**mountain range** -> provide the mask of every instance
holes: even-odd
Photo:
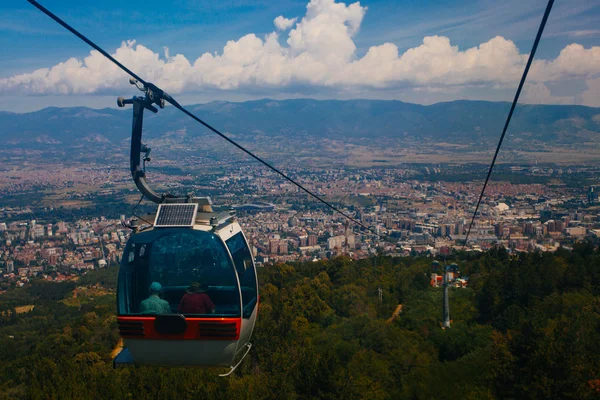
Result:
[[[297,99],[280,101],[266,99],[239,103],[218,101],[185,107],[214,127],[240,138],[257,134],[276,137],[333,139],[338,140],[407,138],[417,142],[444,142],[454,144],[492,143],[500,134],[510,107],[507,102],[458,101],[439,103],[427,106],[396,101],[372,100],[327,100]],[[0,142],[13,146],[30,145],[64,145],[84,141],[119,143],[130,136],[132,109],[92,109],[84,107],[50,108],[28,113],[0,112]],[[509,131],[510,135],[549,145],[575,145],[587,142],[600,143],[600,108],[569,105],[517,105]],[[144,122],[145,138],[158,138],[170,132],[184,131],[189,136],[201,135],[206,129],[172,107],[167,107],[155,115],[147,111]]]

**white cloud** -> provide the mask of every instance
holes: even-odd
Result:
[[[596,46],[586,49],[581,44],[570,44],[563,49],[555,60],[549,61],[542,60],[535,63],[536,64],[532,70],[532,79],[545,81],[552,80],[558,80],[571,77],[592,77],[600,72],[600,46]]]
[[[289,19],[282,16],[279,16],[274,19],[274,24],[278,30],[284,31],[290,28],[294,25],[297,20],[297,18]]]
[[[349,61],[357,48],[351,38],[357,33],[367,8],[362,6],[357,2],[347,6],[343,3],[336,3],[332,0],[312,0],[307,6],[307,13],[290,33],[287,42],[293,56],[305,53],[317,58],[321,61],[328,62]]]
[[[299,21],[278,16],[273,22],[282,32],[294,26],[282,41],[276,31],[262,38],[250,33],[236,40],[228,41],[220,53],[205,53],[193,62],[180,53],[172,56],[166,48],[163,56],[134,41],[123,42],[113,56],[145,79],[153,82],[171,93],[194,92],[206,89],[246,91],[283,92],[299,87],[318,94],[323,88],[340,92],[389,90],[433,93],[452,92],[459,98],[471,88],[488,88],[490,92],[516,87],[528,56],[521,53],[513,42],[498,36],[476,47],[461,50],[445,36],[426,36],[423,43],[400,54],[396,45],[389,43],[372,46],[361,59],[357,57],[354,39],[368,10],[357,2],[349,5],[331,0],[310,0],[305,16]],[[555,60],[535,60],[523,97],[524,102],[569,103],[577,98],[589,105],[599,105],[598,80],[600,73],[600,46],[585,48],[578,44],[571,44],[563,49]],[[0,91],[7,93],[45,94],[82,94],[111,91],[120,92],[128,86],[125,74],[95,50],[82,60],[72,58],[51,68],[0,79]],[[579,96],[553,96],[545,83],[575,78],[586,79],[589,89]]]
[[[544,83],[541,82],[537,83],[526,83],[524,86],[520,101],[525,103],[538,104],[574,104],[575,100],[574,96],[553,96],[549,88]]]
[[[599,78],[591,79],[586,82],[588,87],[588,88],[582,95],[582,103],[587,105],[596,107],[600,107],[600,76]]]

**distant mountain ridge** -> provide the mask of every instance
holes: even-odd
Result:
[[[308,99],[276,100],[264,99],[238,103],[219,101],[186,107],[206,121],[224,132],[234,133],[236,137],[259,134],[271,136],[309,137],[340,140],[349,139],[405,138],[461,144],[471,144],[497,137],[500,133],[510,106],[505,102],[468,101],[462,100],[435,104],[427,106],[390,100],[316,100]],[[82,140],[121,142],[130,136],[132,109],[93,109],[85,107],[49,108],[25,114],[0,112],[0,142],[15,145],[31,143],[53,145],[59,142],[65,145]],[[589,141],[600,142],[600,108],[566,105],[518,105],[508,134],[548,143],[559,144],[572,144]],[[146,138],[159,137],[169,132],[185,130],[186,134],[197,135],[206,132],[204,128],[172,107],[168,107],[155,115],[147,111],[144,126]]]

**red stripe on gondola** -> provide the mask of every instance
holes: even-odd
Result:
[[[239,340],[241,324],[241,318],[186,318],[187,327],[184,333],[180,334],[171,334],[167,335],[156,332],[154,325],[155,317],[122,316],[117,318],[118,327],[120,335],[126,339],[144,339],[167,340]]]

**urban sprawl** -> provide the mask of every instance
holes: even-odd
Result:
[[[492,182],[488,187],[466,245],[465,238],[481,187],[481,181],[465,182],[431,181],[415,178],[410,169],[399,168],[352,170],[296,171],[294,177],[305,187],[330,201],[374,232],[367,231],[317,203],[293,185],[257,168],[245,166],[213,179],[210,184],[196,182],[188,176],[159,175],[158,185],[207,193],[221,206],[235,209],[259,266],[277,262],[318,260],[343,255],[353,258],[363,258],[375,254],[402,256],[417,254],[439,255],[454,250],[484,251],[494,246],[502,246],[513,252],[552,251],[586,240],[598,241],[600,236],[599,199],[600,186],[590,185],[579,187],[565,184]],[[61,281],[72,279],[90,269],[117,266],[131,230],[122,223],[130,220],[130,216],[111,216],[93,215],[72,222],[34,219],[35,210],[30,207],[0,207],[0,282],[21,286],[34,276],[42,276],[48,280]],[[509,172],[526,176],[564,176],[587,170],[514,167]],[[115,194],[122,190],[105,181],[102,186],[102,195]],[[126,172],[111,170],[115,183],[127,181]],[[78,192],[74,197],[93,201],[95,193]],[[432,166],[426,173],[438,173]]]

